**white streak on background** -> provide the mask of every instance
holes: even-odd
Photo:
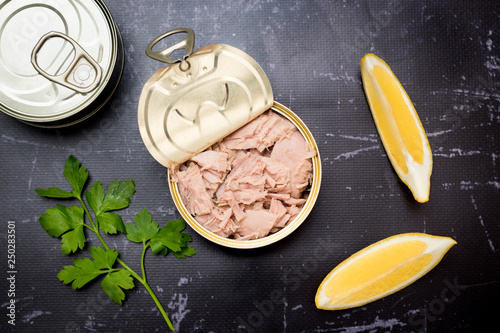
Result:
[[[489,233],[484,224],[483,218],[480,214],[478,217],[482,227],[484,231],[490,247],[493,252],[496,252],[496,250],[494,246],[492,241],[489,236]],[[471,196],[471,200],[475,210],[477,211],[477,206],[475,202],[475,200],[473,196]]]

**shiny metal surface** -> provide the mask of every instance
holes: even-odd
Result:
[[[177,59],[173,60],[169,57],[177,50],[185,50],[186,52],[185,58],[189,56],[193,53],[195,37],[193,30],[188,28],[179,28],[167,32],[157,37],[152,41],[148,45],[145,51],[147,55],[153,59],[170,64],[173,64],[177,62],[186,59]],[[165,49],[158,51],[153,51],[153,47],[159,42],[164,39],[172,35],[181,33],[186,33],[187,35],[184,39]]]
[[[105,103],[115,89],[121,75],[123,64],[123,52],[119,32],[109,12],[102,1],[58,0],[36,1],[17,0],[3,2],[0,7],[0,110],[28,124],[43,127],[63,127],[79,122],[93,114]],[[49,31],[56,31],[70,37],[83,48],[90,58],[94,59],[102,70],[102,79],[94,90],[85,93],[79,92],[51,81],[39,74],[31,63],[31,55],[38,41]],[[70,66],[75,56],[75,47],[69,42],[61,38],[50,38],[37,51],[37,63],[41,70],[53,76],[62,75]],[[80,75],[75,81],[85,79],[86,73],[79,70]]]
[[[157,161],[167,167],[182,163],[248,122],[272,106],[273,102],[272,88],[266,74],[253,58],[240,50],[224,44],[216,44],[203,47],[195,52],[186,60],[158,70],[145,84],[140,97],[138,108],[138,119],[141,136],[148,150]]]
[[[31,63],[40,75],[51,81],[59,84],[80,93],[87,93],[97,88],[100,82],[102,74],[102,71],[99,65],[79,44],[70,37],[59,32],[52,31],[41,37],[41,38],[35,46],[31,55]],[[62,38],[70,43],[73,47],[74,56],[72,61],[63,73],[56,75],[52,75],[47,73],[39,66],[37,57],[38,53],[44,44],[51,38],[55,38],[57,37]]]

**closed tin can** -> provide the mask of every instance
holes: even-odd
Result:
[[[300,226],[310,213],[317,199],[321,182],[321,162],[317,145],[310,131],[297,115],[280,103],[274,102],[270,82],[261,67],[247,53],[222,43],[206,46],[193,53],[194,31],[184,28],[170,31],[158,37],[150,43],[146,51],[149,57],[171,64],[157,71],[146,83],[140,97],[138,109],[138,122],[142,138],[148,150],[157,161],[169,169],[168,176],[169,188],[174,202],[181,215],[192,228],[202,236],[220,245],[228,247],[245,249],[266,246],[286,237]],[[267,110],[271,110],[292,122],[315,154],[311,159],[312,165],[312,178],[307,197],[298,214],[283,229],[258,239],[242,240],[223,237],[212,232],[199,223],[186,207],[186,203],[182,199],[178,184],[173,178],[173,169],[253,120]],[[188,34],[185,39],[164,50],[153,52],[153,46],[161,40],[175,33],[183,33]],[[174,51],[182,49],[188,53],[181,59],[175,60],[169,59]]]
[[[96,113],[109,99],[115,90],[121,77],[124,61],[123,46],[119,31],[108,10],[101,0],[80,1],[62,0],[30,1],[26,0],[4,1],[0,7],[0,110],[5,113],[27,124],[40,127],[53,128],[63,127],[79,123]]]

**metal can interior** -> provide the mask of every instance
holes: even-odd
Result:
[[[168,182],[171,195],[175,205],[182,216],[191,227],[199,234],[205,238],[213,242],[226,247],[242,249],[249,249],[262,247],[276,242],[284,238],[296,230],[305,220],[313,208],[318,196],[322,177],[321,160],[318,147],[311,132],[300,118],[288,108],[278,102],[274,102],[271,110],[285,117],[293,123],[301,133],[316,154],[312,159],[313,169],[313,175],[312,182],[308,197],[299,215],[288,225],[278,232],[256,240],[240,240],[225,238],[217,235],[206,229],[194,219],[194,217],[189,213],[181,199],[177,183],[171,180],[170,171],[168,173]]]

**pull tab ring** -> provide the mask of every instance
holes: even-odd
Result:
[[[98,63],[74,40],[67,35],[60,32],[51,31],[40,38],[40,39],[32,50],[31,58],[31,62],[37,72],[47,79],[80,93],[87,93],[92,91],[99,85],[102,74],[102,70]],[[38,65],[37,58],[38,53],[45,42],[54,37],[59,37],[69,42],[73,47],[75,52],[75,56],[64,73],[57,75],[52,75],[47,73]]]
[[[187,57],[193,53],[194,43],[195,39],[193,30],[188,28],[178,28],[167,32],[157,37],[152,41],[148,45],[146,49],[146,55],[153,59],[160,61],[165,63],[172,64],[182,61],[184,62]],[[178,33],[187,33],[187,35],[184,39],[169,47],[163,50],[154,52],[152,48],[160,41],[171,35],[177,34]],[[172,60],[170,57],[174,51],[183,49],[187,52],[186,56],[182,59],[178,59]]]

